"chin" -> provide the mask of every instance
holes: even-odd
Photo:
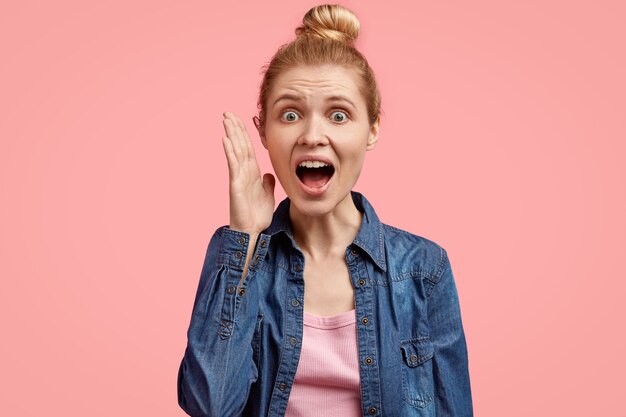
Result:
[[[303,215],[309,217],[322,217],[330,213],[336,207],[326,202],[303,202],[300,204],[295,203],[294,205],[298,212]]]
[[[351,198],[350,189],[339,195],[335,192],[328,192],[319,197],[313,197],[302,193],[298,188],[295,192],[293,191],[287,193],[290,200],[298,212],[305,216],[316,217],[320,217],[329,214],[334,210],[347,198]]]

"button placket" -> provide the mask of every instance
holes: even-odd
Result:
[[[285,327],[287,332],[282,343],[282,352],[280,356],[280,361],[277,372],[277,384],[271,398],[269,415],[279,415],[280,412],[284,412],[283,406],[287,398],[287,394],[292,386],[296,371],[296,367],[293,366],[296,357],[301,350],[302,332],[302,327],[300,323],[302,319],[302,304],[303,294],[302,287],[297,283],[292,281],[288,281],[286,298],[284,300],[284,304],[288,311],[285,321]],[[300,264],[303,260],[296,258],[291,258],[291,272],[295,269],[295,264]]]
[[[250,267],[254,269],[258,268],[259,264],[263,261],[266,256],[268,244],[268,241],[266,235],[261,234],[258,241],[257,240],[257,245],[250,262]]]
[[[370,281],[371,273],[368,269],[366,259],[359,254],[358,247],[353,247],[347,260],[355,289],[355,305],[358,319],[362,324],[357,326],[358,348],[360,363],[361,386],[363,391],[370,393],[367,398],[363,398],[365,407],[364,411],[366,415],[376,416],[382,414],[377,406],[381,404],[380,392],[380,365],[376,359],[378,355],[377,347],[375,341],[378,326],[373,325],[370,319],[374,317],[374,302],[376,291],[375,280]]]

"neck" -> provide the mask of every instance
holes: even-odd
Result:
[[[321,216],[308,216],[299,212],[292,203],[289,212],[295,241],[306,256],[313,260],[326,258],[330,256],[344,256],[346,248],[354,239],[360,227],[362,219],[362,214],[356,207],[350,194],[331,211]]]

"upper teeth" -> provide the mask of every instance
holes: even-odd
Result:
[[[321,161],[302,161],[299,165],[300,167],[313,168],[317,168],[331,165]]]

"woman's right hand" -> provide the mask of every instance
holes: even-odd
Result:
[[[226,134],[222,141],[228,164],[229,174],[230,222],[229,228],[257,235],[270,225],[273,215],[275,201],[274,197],[275,177],[267,172],[262,178],[253,147],[243,123],[239,117],[229,112],[225,112],[223,122]]]

